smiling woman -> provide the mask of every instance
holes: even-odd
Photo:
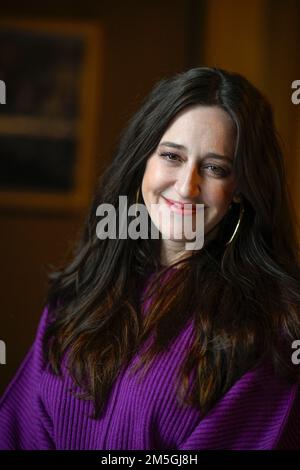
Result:
[[[160,81],[153,89],[124,131],[114,158],[101,178],[71,262],[50,275],[49,291],[34,343],[0,402],[0,449],[95,449],[126,450],[275,449],[300,448],[300,368],[291,359],[294,341],[300,339],[300,284],[299,251],[292,208],[286,182],[284,159],[277,138],[271,107],[261,93],[242,76],[216,68],[198,67]],[[118,209],[120,194],[131,205],[145,204],[150,235],[144,238],[122,237],[98,239],[98,205],[109,204]],[[187,250],[180,220],[196,221],[198,203],[204,208],[204,244],[201,249]],[[169,232],[167,238],[161,215],[167,219]],[[158,238],[150,237],[154,226],[160,234]]]
[[[175,214],[196,215],[196,210],[189,209],[184,210],[185,204],[203,204],[206,209],[204,216],[204,232],[207,236],[223,218],[228,210],[232,200],[237,202],[238,198],[233,194],[236,185],[232,168],[236,137],[235,125],[228,113],[218,106],[195,105],[182,110],[172,121],[161,139],[157,148],[148,159],[142,183],[142,190],[143,198],[154,223],[163,234],[166,229],[172,235],[163,239],[161,245],[161,262],[169,265],[185,253],[185,233],[178,237],[182,230],[181,219],[176,217],[170,218],[171,228],[161,223],[160,212],[160,204],[168,206]],[[151,211],[151,203],[155,209]]]

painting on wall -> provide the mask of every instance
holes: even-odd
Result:
[[[88,200],[93,170],[93,157],[96,145],[97,101],[99,97],[99,66],[101,55],[101,33],[97,24],[85,23],[37,21],[17,21],[8,20],[0,22],[0,77],[6,88],[5,104],[0,104],[0,157],[1,161],[0,182],[0,207],[74,209],[85,206]]]

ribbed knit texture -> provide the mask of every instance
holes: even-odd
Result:
[[[120,373],[112,388],[100,419],[94,420],[89,417],[94,409],[92,403],[75,397],[68,392],[73,383],[65,368],[62,378],[55,376],[50,370],[49,364],[45,364],[42,353],[42,339],[47,322],[48,312],[47,306],[42,313],[35,340],[13,379],[0,400],[0,449],[22,449],[151,450],[251,449],[263,449],[300,448],[300,404],[299,385],[290,385],[273,374],[271,365],[266,363],[262,366],[244,374],[204,418],[195,407],[183,406],[178,402],[174,387],[176,374],[193,340],[194,323],[192,317],[167,351],[157,357],[141,383],[137,379],[140,373],[132,376],[129,372],[130,366],[135,363],[141,350]]]

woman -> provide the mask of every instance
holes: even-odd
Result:
[[[49,293],[35,341],[0,403],[0,447],[7,449],[263,449],[296,448],[300,446],[300,432],[296,424],[299,417],[299,367],[292,362],[292,342],[300,337],[299,311],[300,301],[298,250],[282,155],[275,131],[270,105],[257,89],[240,75],[213,68],[199,67],[158,82],[122,135],[117,153],[102,177],[72,262],[50,277]],[[146,205],[148,221],[147,237],[112,237],[113,229],[105,239],[98,225],[102,204],[119,209],[119,195],[127,196],[128,206]],[[182,228],[182,219],[190,221],[193,230],[204,232],[204,243],[201,248],[188,249],[189,235]],[[125,218],[116,211],[118,224],[131,224],[135,215]],[[153,227],[159,231],[159,238],[152,236]],[[196,218],[202,207],[202,217]]]

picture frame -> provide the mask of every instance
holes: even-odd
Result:
[[[101,70],[103,34],[100,25],[95,22],[87,22],[37,19],[27,20],[1,19],[0,24],[0,79],[5,84],[6,94],[5,104],[0,104],[0,208],[5,208],[53,210],[79,210],[85,208],[89,202],[94,179],[94,169],[101,84]]]

